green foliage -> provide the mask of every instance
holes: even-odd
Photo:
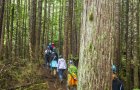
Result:
[[[93,43],[90,43],[89,48],[89,52],[91,52],[93,47],[92,44]]]
[[[74,60],[75,61],[79,60],[79,57],[77,56],[73,56],[72,54],[68,56],[69,61],[70,60]]]
[[[26,88],[23,89],[25,90],[46,90],[48,88],[48,84],[46,83],[42,83],[38,84],[35,84],[30,86]],[[18,90],[20,90],[19,88]]]
[[[0,73],[0,89],[6,89],[13,88],[15,87],[24,85],[28,83],[40,82],[44,82],[43,81],[41,78],[41,74],[39,70],[38,69],[38,64],[34,64],[28,61],[30,60],[27,59],[20,59],[19,61],[21,62],[15,62],[4,66],[7,66],[5,67],[4,67],[2,73]],[[4,65],[1,61],[0,63],[0,67]],[[30,88],[36,87],[36,84],[35,86],[31,86]],[[43,84],[41,84],[41,86],[43,89],[43,86],[42,85],[45,85]],[[29,90],[28,88],[27,90]],[[46,85],[45,86],[46,88]]]
[[[93,13],[91,11],[89,18],[90,21],[93,21],[94,17],[93,19]]]

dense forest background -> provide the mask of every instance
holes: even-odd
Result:
[[[44,52],[47,47],[48,43],[55,43],[56,48],[59,55],[62,54],[67,59],[71,57],[73,58],[77,58],[78,57],[79,49],[80,29],[81,3],[79,0],[1,0],[0,3],[0,38],[0,69],[0,83],[1,83],[0,87],[3,88],[10,88],[23,85],[27,83],[35,83],[39,82],[39,79],[36,80],[35,78],[38,78],[39,74],[38,70],[40,65],[44,64]]]
[[[85,79],[83,74],[88,69],[87,73],[91,79],[96,73],[89,68],[92,67],[102,72],[106,72],[108,76],[108,72],[111,70],[111,65],[114,64],[117,66],[117,71],[118,75],[122,80],[124,84],[126,90],[131,90],[134,88],[140,88],[140,33],[139,35],[140,27],[140,0],[77,0],[0,0],[0,89],[26,89],[30,90],[38,87],[38,90],[42,90],[48,87],[48,85],[41,76],[42,70],[41,72],[40,68],[44,62],[44,52],[47,46],[50,42],[54,42],[59,55],[63,55],[66,60],[74,59],[75,63],[80,63],[78,69],[79,67],[80,72],[78,77],[81,82],[77,83],[80,87],[77,88],[80,90],[84,90],[82,84],[82,80]],[[108,77],[106,81],[106,83],[109,83],[111,77]],[[97,63],[101,63],[101,68],[95,65]],[[103,73],[101,73],[98,75],[102,77]],[[108,68],[103,71],[102,67],[103,68]],[[84,53],[86,54],[80,54],[79,52]],[[94,85],[93,80],[91,84]],[[84,70],[84,66],[87,67]],[[84,86],[88,88],[88,85]]]

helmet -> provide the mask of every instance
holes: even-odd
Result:
[[[116,66],[114,65],[112,65],[112,70],[114,74],[116,71]]]

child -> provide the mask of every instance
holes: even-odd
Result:
[[[58,60],[58,66],[57,70],[59,75],[60,83],[64,82],[63,81],[63,74],[66,69],[67,68],[65,59],[60,55],[59,59]]]
[[[77,76],[77,68],[74,64],[73,61],[70,60],[69,62],[68,73],[68,83],[67,81],[68,85],[68,89],[71,89],[76,90],[77,86],[77,81],[78,83]]]

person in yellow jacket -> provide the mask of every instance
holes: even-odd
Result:
[[[74,64],[73,61],[70,60],[68,64],[69,64],[68,71],[68,82],[67,80],[68,85],[68,89],[72,90],[70,89],[75,90],[76,90],[77,86],[77,81],[78,83],[77,76],[77,68]]]

